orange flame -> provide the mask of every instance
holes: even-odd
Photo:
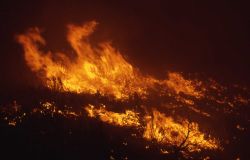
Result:
[[[119,113],[108,111],[105,108],[105,106],[100,107],[99,109],[95,109],[93,105],[90,105],[84,109],[88,112],[88,116],[91,117],[99,117],[102,121],[107,123],[110,124],[121,126],[138,126],[140,125],[139,118],[139,113],[133,112],[135,111],[127,110],[126,109],[125,113]]]
[[[46,45],[46,42],[41,35],[41,31],[37,28],[32,28],[25,34],[17,36],[18,42],[23,45],[24,51],[24,56],[27,64],[33,72],[36,72],[46,86],[52,89],[56,89],[60,91],[66,91],[92,94],[99,93],[103,96],[112,96],[117,99],[122,100],[127,100],[132,94],[137,93],[141,99],[150,96],[149,90],[157,88],[157,92],[164,96],[169,96],[175,98],[176,102],[180,102],[193,111],[207,117],[212,117],[209,113],[202,111],[202,107],[197,105],[195,100],[204,99],[212,102],[212,104],[231,106],[230,109],[237,105],[245,105],[249,104],[250,100],[243,97],[241,95],[230,97],[223,93],[228,89],[212,81],[207,85],[203,82],[195,80],[187,80],[180,73],[168,72],[168,78],[164,80],[159,80],[153,77],[143,75],[124,58],[120,52],[113,48],[111,44],[106,42],[99,44],[99,47],[92,46],[88,40],[89,36],[93,33],[97,24],[94,20],[81,26],[72,25],[68,25],[68,30],[67,39],[76,56],[75,59],[70,59],[66,53],[54,53],[50,51],[45,51],[40,48]],[[106,123],[114,125],[135,127],[145,129],[142,136],[146,139],[155,141],[164,144],[170,144],[178,146],[185,146],[188,151],[200,151],[202,148],[207,149],[219,149],[219,144],[217,140],[208,136],[201,132],[197,123],[187,121],[177,122],[173,119],[156,110],[152,110],[152,114],[140,117],[138,113],[127,109],[125,113],[118,113],[106,110],[105,105],[97,109],[93,105],[88,105],[85,109],[90,117],[95,117]],[[63,113],[59,110],[55,110],[56,113]],[[74,116],[74,112],[69,114]],[[44,105],[46,106],[51,108],[50,105]],[[183,94],[189,96],[182,96]]]
[[[184,120],[180,123],[174,121],[171,117],[167,117],[162,113],[154,109],[151,115],[147,115],[140,120],[146,123],[144,127],[144,123],[140,123],[139,114],[133,111],[127,109],[125,113],[119,113],[107,111],[104,106],[97,109],[92,105],[90,105],[84,109],[87,111],[89,117],[98,118],[102,121],[106,123],[118,126],[128,126],[140,128],[144,128],[143,137],[148,140],[156,140],[156,142],[186,148],[189,152],[200,151],[203,149],[218,149],[219,145],[218,141],[214,138],[209,137],[211,136],[206,137],[205,134],[200,131],[197,123],[191,122]]]
[[[197,87],[201,87],[201,82],[195,82],[195,84],[194,85],[194,81],[184,79],[179,73],[169,73],[168,75],[169,79],[165,81],[168,87],[173,90],[178,94],[182,92],[183,93],[187,95],[193,96],[197,98],[199,98],[203,96],[203,92],[197,90]]]
[[[37,72],[45,84],[50,88],[55,88],[64,91],[68,91],[80,93],[84,92],[87,93],[94,94],[98,92],[103,95],[111,95],[118,99],[125,99],[137,92],[142,98],[148,94],[147,89],[152,88],[157,84],[162,86],[163,90],[166,89],[172,90],[178,94],[182,92],[189,95],[197,97],[201,97],[203,93],[196,91],[197,87],[188,80],[185,80],[179,73],[169,73],[169,79],[161,81],[148,76],[143,76],[130,64],[126,61],[120,53],[111,46],[111,44],[106,42],[99,44],[99,47],[94,47],[89,43],[88,38],[94,31],[97,24],[94,20],[81,26],[68,25],[68,30],[67,40],[75,52],[76,56],[76,60],[72,60],[63,53],[53,53],[50,51],[46,52],[40,49],[40,45],[44,46],[47,42],[42,38],[40,30],[37,28],[30,29],[26,34],[20,35],[17,38],[19,43],[23,45],[25,53],[24,53],[27,64],[31,69],[32,71]]]
[[[175,122],[172,117],[168,117],[156,110],[153,110],[153,111],[152,115],[149,115],[145,116],[144,120],[146,121],[146,125],[143,137],[149,140],[155,140],[160,143],[173,145],[181,147],[186,147],[187,150],[191,152],[195,151],[199,151],[202,149],[218,149],[219,147],[218,141],[214,139],[209,137],[205,138],[205,134],[200,131],[199,128],[198,124],[193,122],[189,122],[188,120],[182,120],[182,122]]]

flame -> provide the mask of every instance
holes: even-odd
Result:
[[[201,87],[201,82],[197,82],[189,80],[184,79],[179,73],[171,72],[168,75],[169,79],[167,80],[165,80],[165,82],[170,89],[174,90],[177,94],[182,93],[186,94],[187,95],[193,96],[197,98],[199,98],[203,96],[205,94],[201,91],[199,91],[198,92],[197,87]]]
[[[181,92],[192,96],[199,97],[203,96],[201,92],[196,91],[197,86],[189,80],[185,80],[179,73],[169,73],[169,79],[161,81],[149,76],[144,76],[140,74],[138,70],[134,68],[131,64],[126,61],[119,51],[115,50],[109,42],[100,43],[98,47],[93,47],[88,40],[89,36],[93,33],[98,22],[92,21],[80,26],[72,25],[68,25],[68,32],[67,39],[77,57],[73,60],[66,56],[66,53],[53,53],[50,51],[42,51],[41,46],[46,46],[46,42],[41,35],[41,31],[37,28],[29,29],[26,34],[18,35],[17,38],[18,42],[23,45],[24,51],[24,56],[27,64],[31,69],[33,71],[37,73],[47,87],[60,90],[61,91],[67,91],[81,93],[88,93],[92,94],[99,93],[102,95],[111,95],[118,99],[126,99],[135,93],[139,94],[141,97],[145,97],[148,93],[148,88],[154,88],[155,85],[160,85],[163,90],[172,90],[178,94]]]
[[[31,28],[24,34],[18,35],[17,39],[24,49],[24,58],[31,71],[35,72],[45,85],[49,88],[62,92],[66,91],[80,93],[94,94],[98,93],[104,96],[111,96],[120,102],[125,102],[122,100],[127,100],[136,93],[140,99],[148,98],[152,95],[150,91],[157,91],[156,98],[163,97],[171,99],[167,106],[176,107],[180,107],[184,106],[188,108],[192,111],[208,118],[213,118],[212,110],[214,106],[223,106],[224,112],[233,113],[235,107],[248,105],[250,100],[241,95],[232,96],[227,92],[230,92],[229,88],[222,86],[213,80],[209,80],[209,82],[190,79],[186,79],[182,74],[174,72],[169,72],[166,79],[162,80],[157,79],[151,76],[142,75],[139,70],[132,65],[123,57],[121,53],[112,46],[111,43],[106,42],[100,43],[97,48],[90,44],[88,39],[97,26],[97,22],[91,21],[79,26],[75,25],[68,25],[68,30],[67,39],[75,55],[75,58],[69,58],[67,53],[59,52],[45,51],[46,41],[42,36],[39,28]],[[177,121],[154,109],[146,115],[128,109],[123,113],[119,113],[107,110],[105,104],[97,108],[92,105],[88,105],[85,109],[89,117],[97,118],[106,123],[117,126],[126,127],[133,127],[137,129],[143,129],[142,137],[150,141],[155,141],[160,144],[167,145],[172,145],[185,148],[188,152],[197,152],[203,149],[219,149],[220,147],[218,140],[202,132],[198,124],[184,119]],[[53,116],[54,114],[69,117],[79,117],[81,114],[67,110],[60,110],[50,103],[44,103],[41,108],[33,113],[38,112],[42,114],[47,114],[47,110]],[[202,99],[205,103],[199,103]],[[162,150],[163,154],[168,151]],[[238,130],[242,128],[237,126]],[[211,107],[206,109],[204,107]]]
[[[193,122],[189,122],[188,120],[182,120],[182,122],[176,122],[170,117],[165,116],[164,114],[154,109],[152,113],[152,115],[149,115],[145,116],[144,120],[146,121],[146,125],[143,137],[149,140],[156,140],[158,143],[167,144],[173,145],[181,147],[186,147],[189,152],[198,151],[202,149],[216,149],[220,148],[218,142],[213,138],[209,138],[211,137],[206,138],[205,134],[200,131],[199,128],[198,124]]]
[[[137,113],[131,110],[126,110],[125,113],[119,113],[108,111],[106,110],[104,105],[99,108],[100,109],[94,109],[96,108],[92,105],[90,105],[84,109],[87,111],[89,117],[99,117],[101,121],[106,122],[106,123],[121,126],[138,126],[140,125],[139,118],[139,113]]]
[[[209,137],[211,136],[206,137],[205,134],[200,131],[198,124],[193,122],[189,122],[188,120],[184,120],[180,123],[181,122],[176,122],[170,117],[165,116],[164,114],[160,112],[155,109],[152,111],[152,115],[147,115],[142,118],[138,117],[139,113],[130,110],[126,110],[125,113],[118,113],[105,110],[105,106],[103,106],[98,109],[93,106],[94,105],[90,105],[84,108],[87,112],[89,117],[98,118],[102,121],[109,124],[119,126],[130,126],[140,128],[145,128],[142,136],[146,139],[151,141],[156,140],[158,143],[186,148],[190,152],[197,152],[202,150],[200,149],[218,149],[219,145],[218,141],[214,138]],[[139,122],[143,121],[144,123]]]
[[[41,78],[43,79],[48,87],[53,88],[57,84],[61,84],[61,89],[63,90],[81,93],[81,92],[94,93],[100,92],[102,94],[114,95],[117,98],[127,97],[130,94],[135,92],[140,93],[146,92],[143,86],[144,85],[137,83],[140,82],[138,74],[132,66],[122,57],[120,53],[113,48],[109,43],[101,43],[98,48],[93,48],[90,44],[87,39],[94,30],[97,23],[93,21],[82,26],[68,25],[69,32],[67,37],[68,41],[76,54],[76,58],[74,61],[69,59],[66,54],[60,53],[45,52],[39,49],[39,45],[45,45],[45,41],[41,36],[40,30],[37,28],[30,29],[26,35],[18,35],[18,41],[23,45],[25,53],[25,60],[32,71],[38,72],[42,72]],[[58,61],[51,60],[56,56]],[[64,63],[59,63],[60,60]]]

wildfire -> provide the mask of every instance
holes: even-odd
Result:
[[[182,74],[174,72],[169,72],[166,79],[159,80],[151,76],[142,75],[138,69],[130,64],[122,55],[119,51],[112,47],[111,43],[106,42],[100,43],[97,48],[89,42],[88,38],[95,30],[97,22],[91,21],[80,26],[74,25],[68,25],[68,30],[67,39],[75,55],[74,59],[69,58],[65,52],[55,53],[51,51],[46,51],[41,48],[46,46],[46,42],[42,36],[41,31],[37,28],[32,28],[28,30],[26,34],[18,35],[16,40],[23,45],[25,61],[32,71],[36,73],[46,87],[56,91],[63,92],[67,91],[76,93],[99,94],[106,97],[111,97],[110,99],[120,103],[129,102],[134,95],[138,95],[140,100],[149,100],[151,96],[164,99],[164,101],[158,101],[162,108],[166,102],[165,108],[175,112],[175,108],[179,108],[184,107],[189,109],[200,116],[208,118],[213,118],[214,107],[223,106],[223,112],[228,113],[232,113],[235,106],[241,106],[248,105],[250,100],[241,95],[236,95],[224,94],[232,92],[228,88],[223,86],[212,80],[207,82],[194,79],[186,79]],[[104,104],[99,107],[91,105],[86,106],[85,109],[89,117],[96,118],[108,124],[123,127],[130,127],[142,131],[141,136],[147,140],[156,142],[162,145],[169,145],[178,147],[189,152],[198,152],[204,149],[219,149],[220,145],[218,140],[205,133],[202,132],[198,124],[183,118],[179,121],[167,116],[156,109],[152,109],[151,101],[145,101],[145,105],[150,109],[145,110],[151,110],[146,114],[137,110],[127,109],[123,113],[110,111]],[[68,118],[72,117],[76,118],[82,115],[67,109],[61,110],[52,103],[46,102],[41,104],[40,108],[34,109],[32,113],[48,114],[52,116],[56,115],[60,115]],[[169,151],[161,150],[165,155]],[[141,104],[131,105],[132,106],[142,106]],[[9,125],[16,125],[10,121]],[[240,127],[237,126],[238,129],[245,130]]]
[[[193,122],[189,122],[188,120],[182,120],[182,122],[175,122],[172,117],[168,117],[156,110],[153,110],[153,111],[152,115],[148,115],[144,117],[144,119],[146,123],[145,131],[144,132],[143,137],[149,140],[156,140],[158,143],[174,145],[179,147],[181,148],[185,148],[189,151],[191,152],[195,151],[199,151],[203,148],[204,149],[218,149],[219,145],[217,141],[213,138],[208,137],[206,138],[205,134],[200,131],[199,128],[198,124]]]
[[[203,89],[201,85],[201,82],[197,82],[189,80],[184,79],[179,73],[169,73],[168,75],[169,79],[165,80],[166,83],[169,88],[173,90],[178,94],[181,92],[187,95],[193,96],[197,98],[198,98],[202,97],[204,93],[202,91],[198,91],[197,88],[198,87],[202,88]]]
[[[151,115],[147,115],[143,117],[138,117],[139,113],[128,110],[124,113],[119,113],[107,111],[104,106],[97,109],[92,105],[90,105],[84,109],[87,111],[89,117],[99,118],[102,121],[109,124],[120,126],[131,126],[139,128],[144,128],[143,137],[148,140],[156,140],[156,142],[167,145],[177,146],[181,148],[186,148],[189,152],[200,151],[203,149],[219,149],[219,144],[217,140],[208,136],[206,138],[205,134],[200,131],[197,123],[191,122],[187,120],[183,120],[182,122],[176,122],[170,117],[166,116],[155,109],[153,110]],[[139,122],[142,121],[143,123]]]
[[[32,28],[25,34],[17,36],[18,42],[22,44],[25,52],[24,53],[25,59],[31,70],[37,73],[45,84],[50,88],[62,91],[68,91],[80,93],[84,92],[92,94],[99,93],[102,95],[111,95],[118,99],[126,99],[131,95],[136,93],[142,97],[148,95],[148,89],[158,85],[162,86],[163,90],[172,90],[178,94],[181,92],[196,97],[201,97],[202,93],[196,90],[197,88],[196,84],[189,80],[185,80],[179,73],[169,73],[169,79],[161,81],[149,76],[142,76],[137,69],[134,68],[131,64],[126,61],[119,51],[115,50],[110,43],[105,42],[99,44],[99,47],[94,47],[89,43],[88,38],[94,31],[97,24],[94,20],[81,26],[68,25],[68,32],[67,39],[77,57],[73,60],[66,56],[68,54],[62,53],[53,53],[50,51],[43,51],[39,46],[45,46],[46,42],[41,35],[41,31],[37,28]]]
[[[138,126],[140,125],[139,118],[139,113],[133,112],[135,111],[127,110],[126,109],[125,113],[119,113],[108,111],[105,108],[105,106],[102,106],[98,109],[94,109],[96,108],[92,105],[90,105],[84,109],[87,111],[89,117],[98,117],[104,122],[115,125],[122,126]]]

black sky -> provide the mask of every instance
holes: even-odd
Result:
[[[81,24],[89,20],[95,20],[99,22],[98,30],[93,36],[93,42],[111,40],[115,48],[125,54],[128,60],[145,73],[154,75],[162,78],[165,77],[167,71],[177,71],[187,73],[203,73],[218,80],[223,82],[238,83],[250,86],[250,77],[249,73],[250,65],[250,13],[248,3],[243,2],[203,1],[143,1],[91,1],[58,1],[45,0],[41,1],[0,1],[0,15],[1,19],[0,30],[1,51],[0,56],[0,75],[1,89],[5,89],[28,86],[34,84],[36,80],[25,64],[22,52],[22,47],[16,42],[14,38],[16,34],[25,32],[28,28],[37,26],[44,29],[44,35],[48,43],[48,47],[52,50],[65,50],[70,49],[65,39],[66,33],[66,25],[69,23]]]

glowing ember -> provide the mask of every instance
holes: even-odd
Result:
[[[0,119],[3,119],[6,123],[7,121],[7,124],[11,126],[15,126],[23,121],[23,119],[28,115],[24,112],[23,112],[21,104],[20,106],[16,101],[12,101],[14,102],[10,104],[6,107],[2,107],[1,105],[0,110]]]
[[[41,102],[39,107],[33,109],[31,113],[32,114],[38,113],[39,114],[46,115],[50,115],[51,117],[58,116],[62,116],[66,118],[76,118],[81,116],[81,114],[79,113],[77,113],[73,111],[68,107],[66,105],[63,109],[59,109],[53,102]]]

